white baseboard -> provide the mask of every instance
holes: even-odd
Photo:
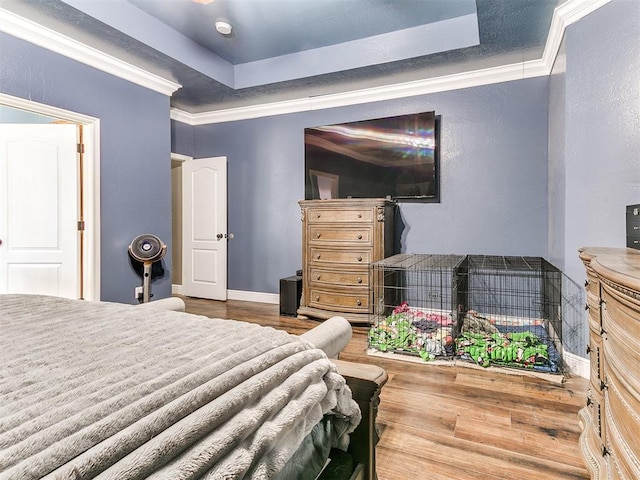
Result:
[[[581,377],[586,378],[590,378],[590,363],[589,359],[578,356],[569,352],[563,352],[563,362],[566,368],[572,373]]]
[[[261,303],[276,304],[280,304],[280,299],[279,294],[275,294],[256,292],[249,291],[227,290],[227,296],[229,300],[235,300],[257,302]]]
[[[183,293],[183,287],[182,285],[172,284],[172,294],[178,295],[182,295]]]

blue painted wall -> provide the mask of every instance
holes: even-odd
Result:
[[[581,285],[585,278],[584,268],[577,255],[578,248],[589,245],[622,247],[626,245],[625,205],[640,203],[640,3],[636,0],[614,0],[568,28],[566,35],[566,136],[565,140],[566,172],[566,227],[564,243],[565,271]]]
[[[228,230],[236,235],[229,243],[229,289],[236,290],[278,293],[280,278],[291,275],[301,267],[301,227],[298,201],[304,197],[304,154],[303,133],[304,127],[433,110],[441,117],[441,204],[400,204],[399,211],[403,226],[400,236],[401,252],[432,253],[456,253],[547,256],[547,123],[548,78],[537,78],[384,102],[194,127],[193,134],[195,158],[223,155],[228,157]]]
[[[171,152],[192,157],[194,156],[193,127],[183,123],[171,120]]]
[[[566,60],[565,41],[561,45],[549,79],[549,150],[548,154],[549,176],[548,182],[549,206],[548,242],[549,246],[548,260],[556,266],[564,270],[565,264],[565,244],[566,204],[566,102]]]
[[[170,122],[168,97],[102,72],[5,34],[0,34],[0,92],[100,118],[101,232],[101,300],[134,303],[134,287],[143,283],[131,267],[127,251],[128,245],[135,236],[142,233],[154,233],[171,246]],[[166,271],[163,277],[154,280],[152,286],[154,298],[169,297],[171,290],[171,253],[162,260]]]

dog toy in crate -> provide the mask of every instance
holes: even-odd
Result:
[[[384,352],[391,351],[421,355],[422,360],[429,361],[440,355],[453,353],[454,349],[451,333],[451,319],[444,315],[411,309],[405,301],[393,310],[391,314],[370,329],[368,337],[370,346]]]
[[[481,333],[463,333],[456,341],[458,355],[463,358],[471,359],[477,364],[487,367],[493,364],[509,366],[524,366],[528,368],[532,368],[537,365],[546,365],[549,361],[548,346],[541,342],[535,334],[529,332],[502,334],[497,332],[490,335]]]
[[[378,325],[371,328],[369,332],[369,345],[381,351],[385,352],[391,350],[404,350],[409,352],[418,353],[417,342],[417,334],[409,321],[401,318],[393,318],[389,317],[381,321]]]

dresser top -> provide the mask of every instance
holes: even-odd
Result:
[[[640,250],[622,247],[583,247],[579,249],[579,256],[584,262],[589,263],[594,258],[602,255],[623,256],[640,256]]]
[[[352,199],[342,199],[320,200],[301,200],[298,202],[301,207],[345,207],[352,206],[361,207],[384,206],[392,206],[396,204],[396,202],[392,200],[384,198],[354,198]]]
[[[580,249],[580,258],[584,261],[590,262],[590,267],[600,276],[604,278],[636,292],[640,292],[640,250],[624,248],[589,247]]]

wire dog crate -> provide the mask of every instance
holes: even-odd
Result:
[[[456,255],[399,254],[372,264],[372,279],[375,303],[370,321],[369,346],[381,351],[419,355],[426,360],[442,357],[452,357],[455,352],[454,339],[457,335],[458,318],[454,315],[459,309],[460,297],[464,292],[459,291],[459,283],[462,278],[458,270],[465,257]]]
[[[541,257],[486,256],[471,255],[466,258],[463,270],[466,277],[467,312],[460,320],[460,335],[456,338],[457,356],[486,366],[491,364],[533,369],[553,373],[561,372],[562,336],[562,272]]]
[[[563,312],[578,311],[578,305],[566,306],[566,302],[579,301],[580,296],[572,293],[571,288],[580,289],[572,282],[568,282],[561,271],[540,257],[518,257],[510,256],[400,254],[372,264],[372,280],[375,300],[369,335],[369,347],[380,351],[418,355],[426,360],[458,358],[484,366],[492,365],[531,369],[551,373],[560,373],[562,369],[562,346]]]

